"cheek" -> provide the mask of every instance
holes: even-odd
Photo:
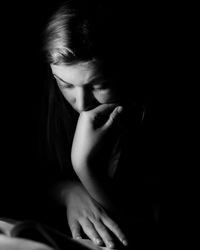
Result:
[[[95,92],[94,95],[95,99],[100,103],[103,104],[108,103],[112,103],[117,101],[118,99],[116,93],[109,91],[98,91],[100,92]]]
[[[64,90],[60,89],[60,90],[62,94],[66,100],[67,101],[71,104],[74,103],[75,99],[73,92],[68,90]]]

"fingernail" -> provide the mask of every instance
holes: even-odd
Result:
[[[117,109],[117,112],[120,113],[123,111],[123,107],[121,106],[120,105]]]
[[[122,240],[123,245],[127,246],[128,244],[127,240]]]
[[[107,244],[109,248],[113,248],[114,247],[114,243],[110,241],[108,242],[107,243]]]
[[[97,245],[100,245],[102,242],[100,239],[96,238],[94,240]]]

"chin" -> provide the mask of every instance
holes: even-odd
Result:
[[[72,107],[74,111],[75,111],[80,114],[81,112],[81,111],[73,107]]]

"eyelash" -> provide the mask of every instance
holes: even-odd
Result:
[[[106,88],[105,86],[100,86],[96,87],[98,86],[93,86],[92,89],[92,91],[100,93],[104,91],[106,91],[110,88]],[[61,89],[71,89],[75,86],[71,85],[64,85],[57,80],[56,81],[58,85]]]
[[[75,86],[71,85],[64,85],[60,83],[57,81],[58,86],[62,89],[71,89]]]
[[[95,88],[94,93],[99,95],[104,94],[109,94],[109,89],[107,88],[103,88],[105,89],[96,89]]]
[[[93,89],[96,90],[107,90],[109,88],[104,85],[100,85],[98,86],[93,86]]]

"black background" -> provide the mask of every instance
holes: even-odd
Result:
[[[45,168],[41,159],[41,126],[44,120],[41,116],[41,102],[43,98],[44,72],[44,61],[41,50],[42,42],[42,33],[44,26],[54,4],[47,3],[47,1],[16,2],[10,0],[9,4],[4,4],[1,8],[3,20],[1,27],[1,40],[2,44],[1,57],[1,118],[1,149],[0,184],[0,217],[10,217],[16,219],[24,219],[31,218],[31,214],[37,214],[36,208],[43,207],[36,203],[41,202],[42,191],[41,186],[44,176]]]

